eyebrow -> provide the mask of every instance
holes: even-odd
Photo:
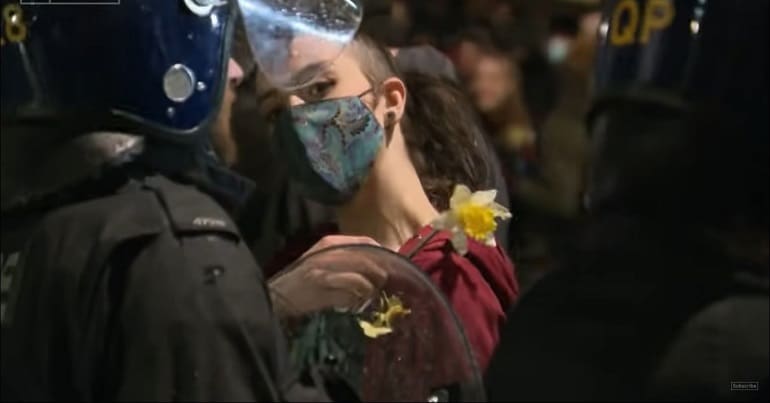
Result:
[[[328,63],[324,62],[317,62],[304,67],[295,74],[292,79],[292,84],[308,82],[313,79],[318,75],[318,70],[328,65]],[[298,90],[305,85],[297,87]]]

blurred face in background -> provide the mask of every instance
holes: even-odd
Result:
[[[494,5],[492,14],[490,15],[490,19],[493,24],[503,27],[514,23],[514,15],[513,6],[511,2],[505,1],[501,1]]]
[[[412,17],[405,1],[401,0],[402,1],[393,1],[391,11],[390,19],[391,19],[389,28],[391,36],[394,38],[393,43],[401,44],[405,44],[408,40],[409,33],[412,26]]]
[[[502,56],[492,55],[481,55],[479,59],[471,81],[470,90],[476,106],[482,113],[490,113],[499,110],[510,98],[517,89],[513,74],[513,67],[511,61]]]
[[[578,65],[585,70],[591,70],[593,66],[598,38],[598,31],[601,20],[601,14],[596,11],[591,13],[587,13],[581,16],[579,22],[579,28],[574,47],[575,54],[573,57]]]
[[[212,130],[212,139],[214,148],[217,153],[228,166],[233,165],[237,160],[237,148],[231,126],[232,108],[236,98],[235,88],[240,84],[244,77],[244,73],[242,69],[234,59],[229,59],[228,66],[228,78],[223,97],[221,108],[219,114]]]
[[[480,57],[482,56],[482,48],[476,43],[469,40],[463,40],[458,45],[456,63],[456,67],[459,74],[464,77],[469,77],[474,74]]]

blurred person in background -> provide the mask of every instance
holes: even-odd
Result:
[[[516,214],[515,220],[511,226],[509,235],[514,258],[520,263],[519,275],[524,290],[531,284],[532,273],[542,270],[549,260],[547,241],[536,215],[529,208],[526,193],[521,190],[522,183],[536,179],[540,173],[537,135],[525,101],[524,87],[519,65],[512,56],[499,52],[486,52],[480,59],[471,86],[471,91],[477,108],[480,112],[487,130],[491,134],[503,167],[511,197],[512,207]]]
[[[536,135],[524,100],[521,73],[515,60],[506,54],[499,52],[482,52],[471,81],[470,90],[476,107],[479,111],[486,128],[501,154],[501,158],[509,174],[509,185],[515,188],[517,178],[532,174],[536,157]]]
[[[297,238],[266,267],[268,277],[302,255],[319,236],[337,233],[370,237],[384,247],[409,256],[445,294],[463,324],[480,365],[484,368],[497,342],[497,333],[504,320],[503,313],[519,293],[513,267],[503,248],[468,239],[466,256],[456,252],[450,245],[451,234],[446,231],[434,232],[431,224],[438,216],[438,212],[449,208],[449,200],[456,185],[463,184],[477,191],[485,179],[484,164],[471,108],[462,105],[461,93],[438,78],[424,75],[413,76],[415,90],[408,93],[388,50],[360,34],[355,41],[314,84],[291,95],[291,108],[283,112],[275,133],[292,177],[308,197],[335,208],[336,224],[319,228],[316,233]],[[353,137],[354,142],[343,148],[335,147],[335,143]],[[319,118],[338,114],[343,117],[330,122]],[[309,127],[296,122],[313,122]]]
[[[554,65],[562,65],[568,57],[570,53],[572,44],[574,43],[578,29],[575,17],[570,15],[558,15],[551,18],[551,26],[549,31],[549,35],[545,43],[545,51],[549,62]]]
[[[462,22],[464,17],[461,13],[461,9],[460,0],[436,0],[432,1],[411,1],[409,5],[414,22],[411,34],[411,45],[429,45],[441,49],[445,48],[446,44],[446,40]]]
[[[366,0],[364,3],[364,18],[361,25],[361,31],[366,33],[375,40],[393,47],[400,47],[407,46],[410,41],[410,35],[415,23],[411,4],[406,0]]]
[[[520,239],[521,255],[517,256],[521,261],[523,286],[527,287],[552,268],[557,257],[553,254],[562,249],[560,245],[579,221],[581,214],[582,195],[588,162],[588,137],[584,122],[589,105],[589,79],[593,69],[599,13],[595,12],[584,12],[575,18],[557,18],[551,38],[545,45],[554,73],[553,81],[559,86],[555,93],[555,105],[540,116],[537,144],[538,158],[538,174],[522,178],[516,185],[516,195],[522,214]],[[543,106],[548,107],[550,102],[545,100]]]
[[[523,99],[529,113],[533,129],[537,133],[542,133],[545,122],[554,110],[559,96],[559,84],[556,70],[549,64],[545,53],[536,47],[525,45],[514,45],[514,52],[521,75]],[[542,136],[537,136],[538,143]]]
[[[461,31],[456,38],[450,51],[450,56],[454,63],[461,82],[466,85],[471,81],[476,70],[477,65],[483,53],[494,48],[494,42],[492,34],[489,30],[479,26],[475,26]]]
[[[543,400],[604,401],[644,400],[663,401],[768,401],[769,365],[768,333],[770,258],[768,252],[770,141],[768,122],[768,0],[609,1],[603,6],[594,96],[588,121],[592,159],[586,189],[587,223],[569,243],[558,268],[536,283],[510,313],[505,335],[488,372],[489,399],[493,401]],[[636,20],[621,18],[635,11],[643,18]],[[634,30],[632,20],[650,30]]]
[[[502,0],[503,1],[498,1],[491,7],[490,14],[490,24],[494,29],[505,32],[510,32],[515,23],[515,12],[514,1]]]
[[[559,95],[556,107],[545,122],[542,134],[541,150],[543,155],[542,160],[543,167],[554,171],[547,177],[554,182],[558,176],[563,180],[562,185],[552,184],[557,196],[551,199],[557,203],[548,203],[555,212],[565,217],[574,217],[579,214],[580,194],[583,189],[583,177],[587,169],[588,137],[584,124],[590,104],[590,84],[594,68],[600,12],[590,11],[579,15],[577,34],[574,39],[568,42],[567,58],[558,65]]]

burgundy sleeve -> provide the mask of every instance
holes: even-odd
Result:
[[[499,334],[505,319],[505,311],[517,296],[518,290],[514,277],[512,264],[498,249],[474,244],[466,257],[460,256],[448,247],[439,247],[448,244],[445,239],[434,246],[429,245],[414,258],[415,263],[422,267],[437,286],[442,290],[464,326],[467,336],[482,370],[486,368],[499,340]]]

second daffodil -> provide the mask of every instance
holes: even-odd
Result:
[[[359,325],[367,337],[376,338],[393,332],[393,323],[398,317],[402,317],[410,314],[411,310],[405,308],[401,300],[396,296],[389,296],[383,293],[380,302],[380,309],[372,314],[374,320],[370,321],[359,319]]]
[[[496,246],[495,237],[495,231],[497,227],[497,219],[510,219],[512,215],[505,207],[495,202],[497,191],[491,190],[472,192],[466,185],[456,185],[450,200],[450,208],[441,214],[432,224],[433,228],[439,230],[449,230],[452,234],[451,241],[456,251],[462,255],[467,254],[467,236],[488,246]]]

